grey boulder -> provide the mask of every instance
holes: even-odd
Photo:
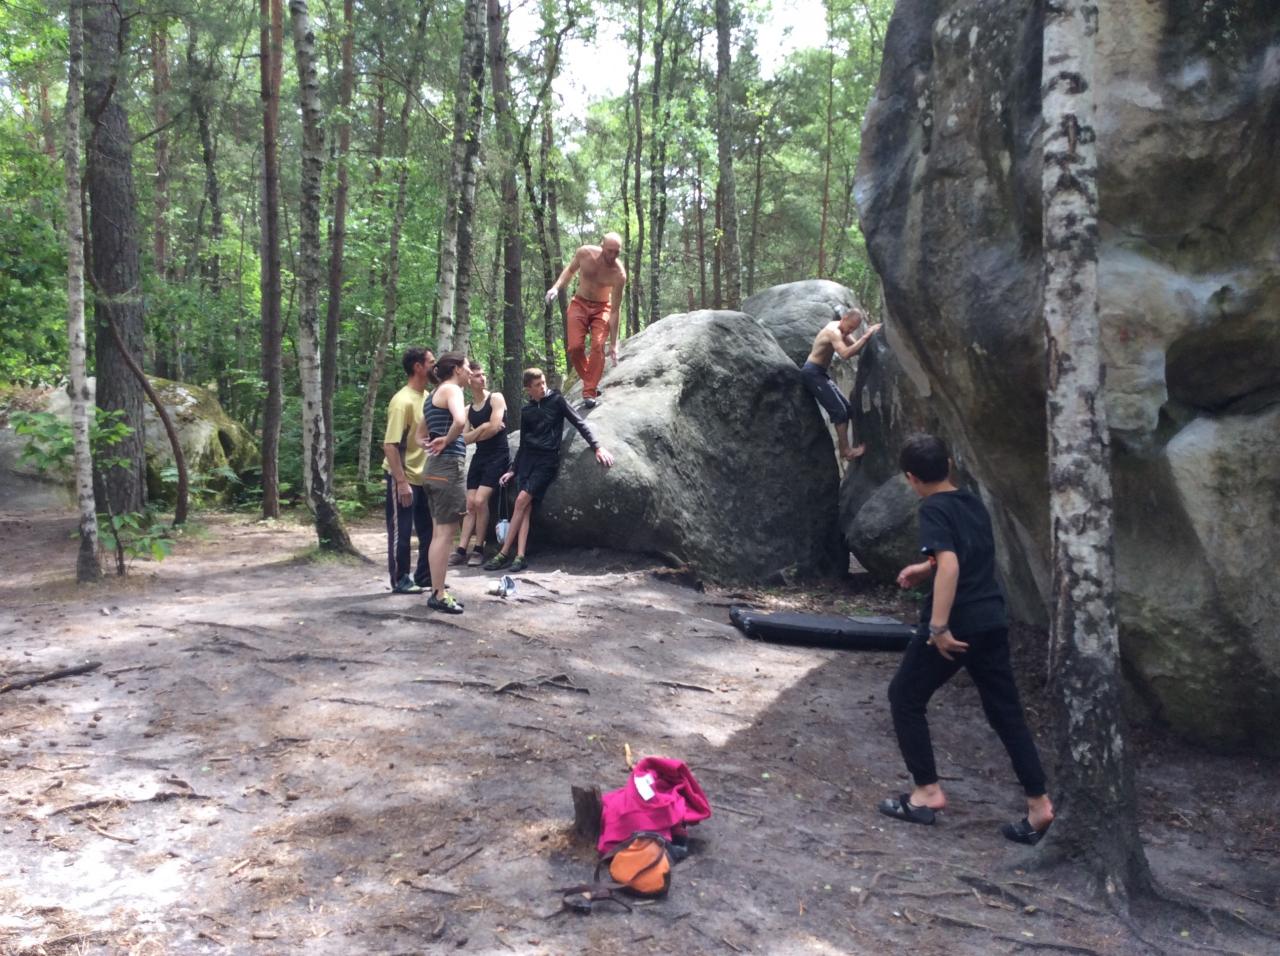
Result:
[[[658,554],[692,567],[702,577],[721,582],[761,582],[772,578],[837,574],[847,569],[847,554],[841,543],[837,519],[838,478],[829,439],[818,410],[804,389],[798,369],[759,322],[744,313],[705,310],[665,317],[621,344],[618,367],[608,369],[602,382],[603,402],[587,414],[587,421],[617,462],[609,471],[599,465],[583,439],[567,424],[562,450],[560,475],[535,515],[532,539]],[[577,405],[581,394],[576,388],[567,397]]]

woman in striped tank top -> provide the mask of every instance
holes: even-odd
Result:
[[[425,398],[423,419],[418,428],[418,440],[428,453],[424,479],[433,526],[429,560],[432,590],[427,607],[446,613],[461,614],[464,608],[445,588],[448,558],[466,507],[466,495],[464,475],[465,443],[462,436],[466,423],[465,402],[462,390],[470,378],[465,356],[452,351],[438,358],[429,378],[437,387]]]

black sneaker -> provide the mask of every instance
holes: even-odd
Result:
[[[446,591],[442,597],[438,597],[433,593],[427,602],[428,608],[445,613],[452,614],[462,614],[464,610],[462,606]]]
[[[423,592],[424,588],[416,583],[410,576],[404,575],[392,590],[397,594],[419,594]]]
[[[483,570],[488,571],[494,571],[499,570],[507,566],[511,560],[510,556],[500,551],[483,564]]]
[[[582,400],[581,407],[589,410],[596,408],[599,404],[598,398],[585,398]]]
[[[518,573],[527,569],[528,565],[526,558],[522,555],[518,555],[510,564],[508,570],[512,573]]]

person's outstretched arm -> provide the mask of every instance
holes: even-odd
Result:
[[[555,299],[560,289],[567,289],[572,277],[580,268],[581,246],[554,284],[547,290],[545,301],[549,304]]]
[[[562,394],[558,396],[561,413],[579,432],[595,453],[596,460],[606,468],[610,467],[614,462],[613,456],[603,448],[587,423],[567,401]]]

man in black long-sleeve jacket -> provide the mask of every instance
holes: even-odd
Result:
[[[504,488],[514,476],[518,492],[511,521],[500,551],[484,565],[484,570],[508,569],[514,573],[527,568],[526,553],[532,507],[546,492],[558,474],[560,446],[564,423],[567,419],[580,433],[593,450],[597,461],[607,469],[614,463],[613,456],[601,446],[588,425],[557,390],[547,388],[545,376],[541,369],[529,368],[523,373],[523,386],[529,400],[521,409],[520,444],[512,467],[498,480]],[[514,548],[515,558],[510,557]]]

